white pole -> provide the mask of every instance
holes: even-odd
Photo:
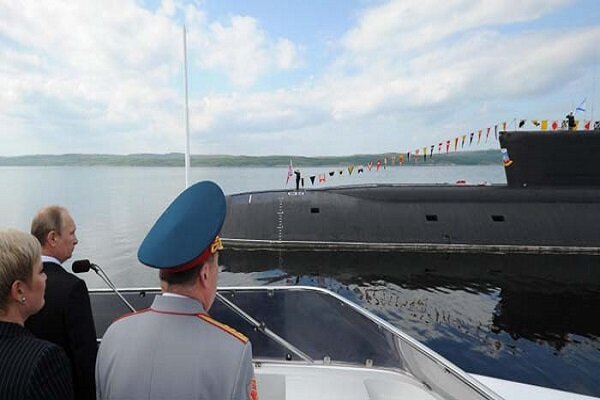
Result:
[[[186,31],[185,24],[183,27],[183,40],[184,62],[184,73],[185,95],[185,114],[186,136],[185,159],[185,188],[189,187],[189,180],[190,158],[190,144],[189,121],[188,91],[187,59]]]

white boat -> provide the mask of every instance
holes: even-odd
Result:
[[[575,400],[594,399],[588,396],[467,373],[421,343],[377,316],[337,294],[323,288],[300,286],[227,287],[219,288],[217,299],[211,310],[211,316],[248,336],[252,342],[258,390],[262,400],[322,400],[445,399],[464,400],[477,399],[500,400],[542,399],[555,400]],[[90,293],[99,339],[113,319],[130,310],[108,289],[91,289]],[[119,290],[129,303],[138,310],[149,306],[154,296],[160,293],[159,288],[131,288]]]

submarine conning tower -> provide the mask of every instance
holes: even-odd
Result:
[[[600,187],[600,130],[559,130],[557,131],[500,131],[499,140],[501,148],[506,149],[508,160],[505,160],[505,169],[508,187],[572,186],[579,187]]]

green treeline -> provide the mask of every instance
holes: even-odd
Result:
[[[159,166],[184,167],[184,155],[180,153],[169,153],[167,154],[138,154],[122,155],[88,154],[40,155],[34,155],[7,157],[0,157],[0,166],[140,166],[144,167]],[[282,155],[268,156],[201,155],[191,155],[191,165],[201,167],[242,167],[247,166],[262,167],[288,166],[291,158],[294,165],[299,167],[328,166],[366,165],[370,162],[382,161],[388,156],[388,164],[391,165],[393,156],[398,162],[398,153],[384,153],[382,154],[362,154],[346,156],[312,157]],[[432,157],[428,156],[425,163],[421,155],[416,163],[412,154],[409,163],[413,165],[429,165],[433,164],[448,165],[479,165],[502,164],[502,158],[499,150],[453,152],[446,154],[436,154]]]

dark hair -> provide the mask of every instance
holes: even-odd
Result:
[[[194,283],[196,274],[200,271],[205,264],[213,262],[216,253],[215,253],[208,256],[206,260],[192,268],[191,269],[179,272],[169,272],[169,269],[160,269],[159,276],[160,280],[165,282],[171,285],[193,285]]]
[[[56,231],[59,235],[62,234],[64,215],[67,211],[65,208],[59,206],[50,206],[40,210],[33,220],[31,227],[31,234],[36,237],[42,246],[45,245],[48,234],[52,231]]]
[[[198,272],[203,268],[204,262],[188,270],[180,272],[171,272],[167,269],[161,269],[159,273],[160,280],[165,282],[171,285],[192,285]]]

